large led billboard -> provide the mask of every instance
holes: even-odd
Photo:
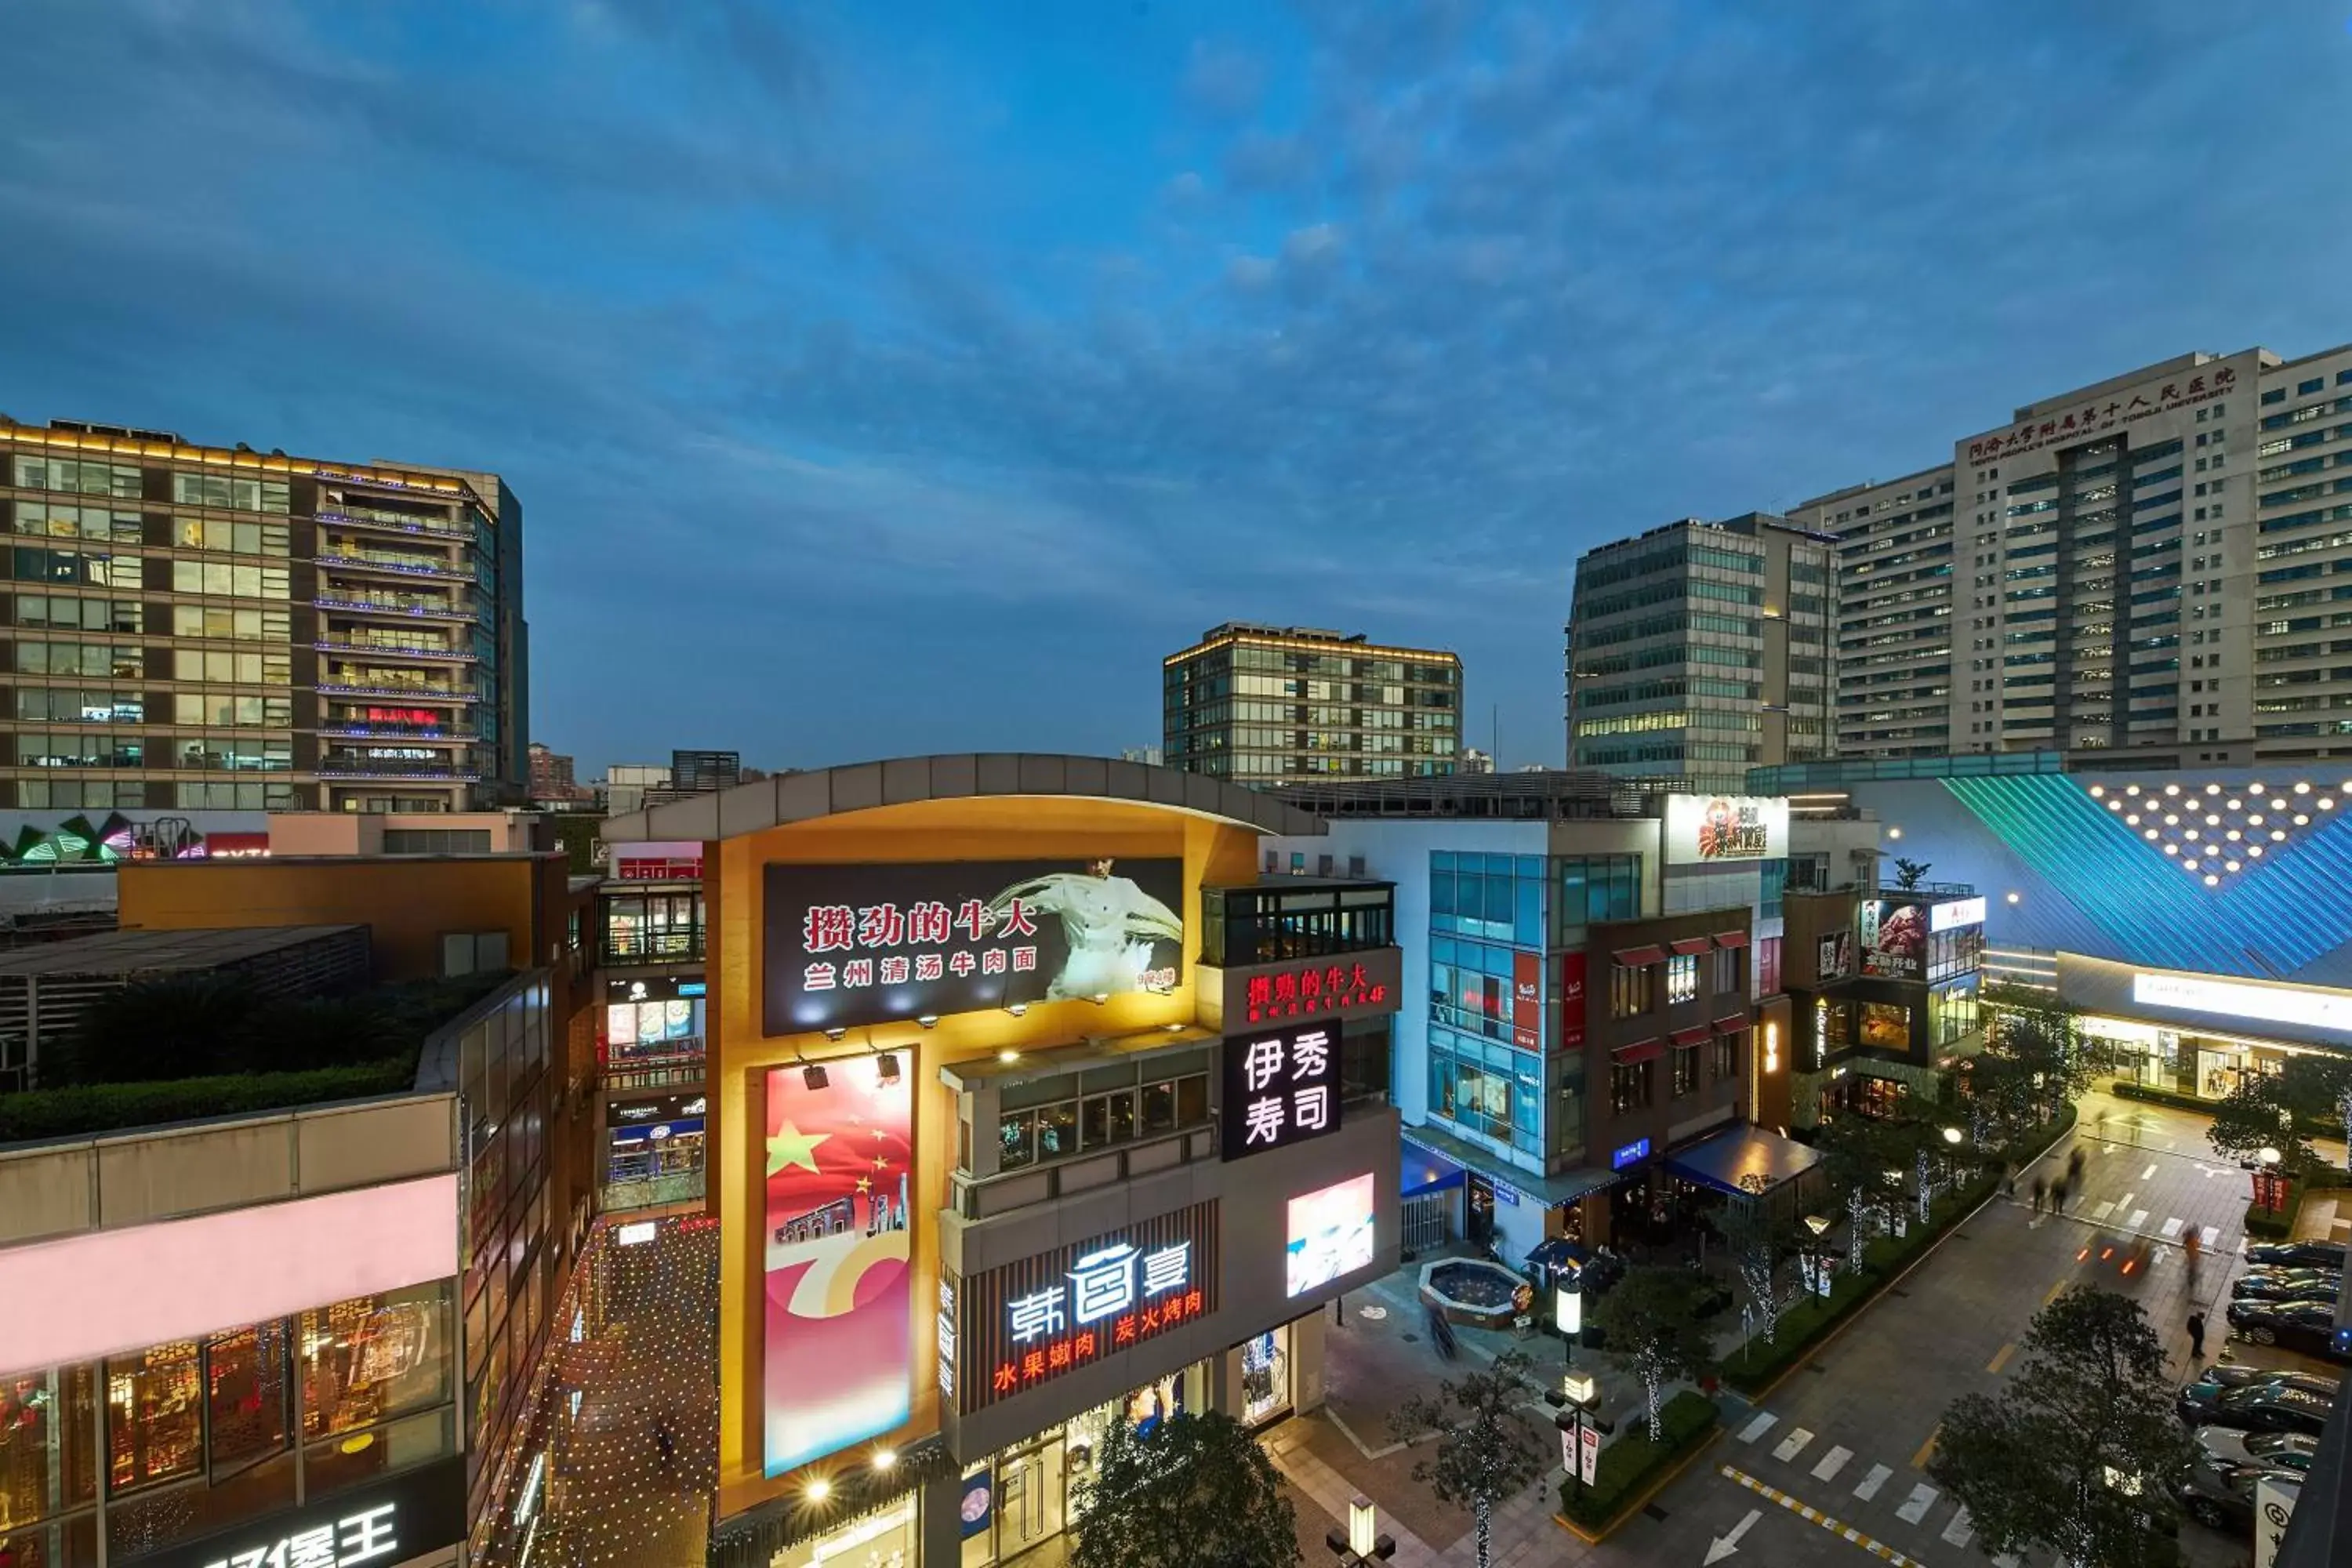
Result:
[[[1183,862],[1174,858],[957,861],[875,865],[769,864],[764,875],[765,1027],[772,1036],[1036,1003],[1172,989],[1182,973]]]
[[[1287,1211],[1286,1295],[1294,1298],[1315,1289],[1350,1272],[1371,1265],[1375,1256],[1375,1177],[1369,1173],[1288,1200]]]
[[[1700,795],[1671,795],[1666,797],[1663,825],[1664,863],[1671,866],[1731,863],[1785,858],[1790,812],[1787,798]]]
[[[870,1059],[855,1058],[828,1064],[824,1087],[813,1087],[799,1066],[766,1074],[764,1167],[764,1471],[772,1477],[900,1426],[910,1416],[913,1322],[911,1261],[912,1073],[885,1081]]]
[[[1903,979],[1919,979],[1925,973],[1930,905],[1888,899],[1864,900],[1860,903],[1860,951],[1864,975]]]

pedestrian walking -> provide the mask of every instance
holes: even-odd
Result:
[[[2042,1178],[2036,1176],[2032,1184],[2032,1207],[2033,1212],[2037,1214],[2041,1211],[2045,1193],[2045,1184]]]
[[[2063,1177],[2054,1180],[2052,1186],[2052,1213],[2063,1215],[2069,1194],[2068,1184]]]
[[[2080,1180],[2084,1163],[2084,1153],[2078,1146],[2070,1154],[2068,1163],[2068,1177],[2070,1184]]]
[[[2206,1319],[2201,1310],[2189,1313],[2186,1326],[2189,1337],[2193,1361],[2200,1363],[2205,1359],[2204,1340]]]

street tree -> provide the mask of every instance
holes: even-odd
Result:
[[[1170,1416],[1147,1435],[1123,1421],[1112,1421],[1097,1452],[1092,1478],[1079,1484],[1082,1508],[1071,1568],[1157,1568],[1171,1563],[1200,1563],[1206,1568],[1289,1568],[1299,1561],[1294,1513],[1270,1459],[1242,1425],[1228,1415],[1213,1413]]]
[[[1433,1447],[1415,1465],[1411,1474],[1444,1503],[1473,1510],[1478,1568],[1488,1568],[1492,1510],[1527,1488],[1543,1471],[1545,1451],[1538,1432],[1523,1409],[1535,1393],[1528,1357],[1516,1351],[1505,1351],[1486,1372],[1473,1372],[1442,1384],[1434,1396],[1415,1395],[1400,1405],[1391,1418],[1391,1436],[1399,1442],[1418,1443],[1434,1437]]]
[[[2051,1121],[2088,1088],[2099,1064],[2099,1055],[2088,1046],[2075,1010],[2060,1002],[2053,993],[2012,984],[1986,987],[1982,1008],[1992,1018],[1991,1047],[2016,1062],[2034,1091],[2027,1100],[2037,1121]]]
[[[2323,1164],[2311,1140],[2315,1123],[2326,1119],[2352,1121],[2352,1063],[2328,1056],[2290,1057],[2283,1069],[2275,1074],[2245,1075],[2215,1107],[2208,1139],[2218,1152],[2230,1159],[2251,1160],[2265,1146],[2278,1149],[2287,1171],[2305,1173]]]
[[[1816,1148],[1822,1153],[1825,1178],[1832,1191],[1840,1196],[1847,1226],[1848,1269],[1859,1270],[1870,1236],[1881,1228],[1891,1228],[1890,1188],[1884,1176],[1889,1169],[1898,1169],[1908,1150],[1898,1148],[1884,1124],[1864,1117],[1847,1115],[1823,1125],[1816,1134]]]
[[[1662,1391],[1665,1382],[1697,1379],[1713,1363],[1711,1339],[1696,1314],[1700,1277],[1688,1268],[1642,1266],[1630,1269],[1623,1279],[1602,1298],[1593,1316],[1604,1331],[1608,1347],[1631,1358],[1643,1379],[1651,1441],[1663,1443]]]
[[[2037,1312],[2023,1339],[2024,1360],[1998,1395],[1965,1394],[1946,1411],[1927,1474],[1966,1505],[1983,1550],[1995,1554],[2044,1547],[2082,1568],[2133,1568],[2172,1562],[2177,1513],[2171,1485],[2192,1460],[2192,1447],[2174,1414],[2164,1348],[2137,1300],[2078,1284]]]
[[[1931,864],[1898,857],[1895,859],[1896,889],[1906,891],[1916,891],[1932,868]]]
[[[1729,1201],[1708,1215],[1713,1227],[1722,1236],[1748,1297],[1752,1311],[1767,1343],[1775,1342],[1777,1323],[1783,1306],[1779,1286],[1781,1267],[1795,1247],[1794,1226],[1774,1214],[1765,1197],[1769,1184],[1762,1174],[1752,1173],[1739,1180],[1745,1197]]]

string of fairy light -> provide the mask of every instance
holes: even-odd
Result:
[[[705,1562],[708,1510],[717,1475],[715,1275],[719,1260],[717,1226],[707,1219],[661,1219],[651,1240],[624,1246],[617,1239],[627,1219],[601,1227],[580,1296],[581,1338],[572,1344],[572,1321],[557,1322],[550,1352],[566,1356],[580,1369],[556,1394],[564,1404],[547,1455],[548,1494],[536,1504],[538,1531],[516,1558],[517,1568],[593,1568],[606,1564],[647,1568],[688,1568]],[[666,1457],[659,1434],[666,1430],[672,1448]]]

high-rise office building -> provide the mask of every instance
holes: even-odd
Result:
[[[1462,742],[1462,668],[1458,656],[1445,651],[1372,645],[1363,634],[1231,622],[1212,628],[1193,646],[1162,660],[1165,765],[1260,787],[1331,776],[1412,777],[1450,774],[1457,769]]]
[[[0,420],[0,512],[13,536],[5,597],[12,689],[0,711],[0,808],[457,811],[522,800],[527,785],[527,632],[522,615],[520,503],[497,474],[404,464],[352,464],[199,446],[168,433],[58,421],[43,429]]]
[[[2292,361],[2258,347],[2222,356],[2193,353],[2021,407],[2004,426],[1957,440],[1950,463],[1884,484],[1843,489],[1793,508],[1790,520],[1841,539],[1837,752],[1850,756],[2160,748],[2184,763],[2352,756],[2352,661],[2350,610],[2336,611],[2332,576],[2352,571],[2352,344]]]
[[[1569,766],[1624,776],[1685,778],[1705,788],[1738,791],[1749,766],[1828,755],[1831,592],[1835,541],[1768,514],[1751,513],[1717,522],[1685,520],[1589,552],[1578,562],[1566,644]]]

